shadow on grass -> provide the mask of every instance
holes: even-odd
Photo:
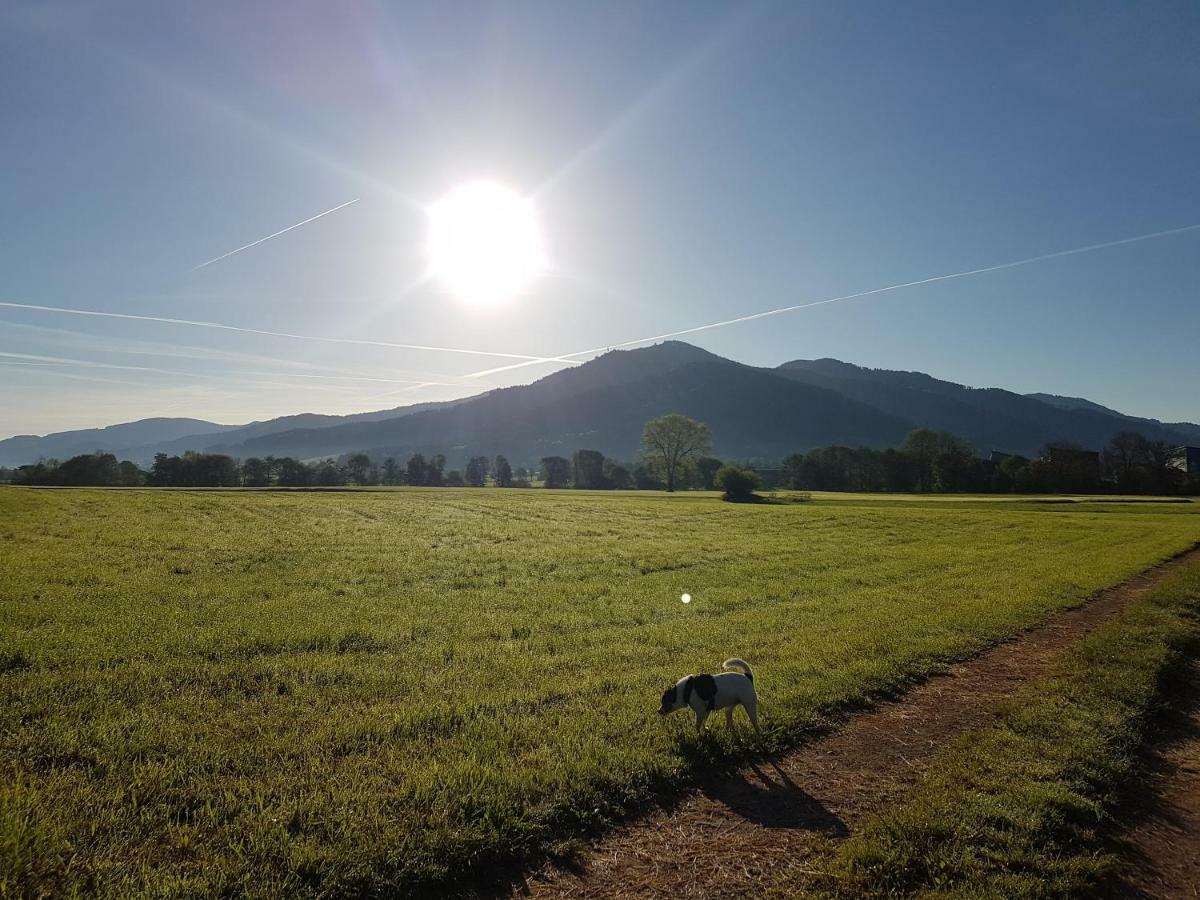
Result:
[[[1163,688],[1167,700],[1157,713],[1149,741],[1142,754],[1139,777],[1125,788],[1123,801],[1114,814],[1122,832],[1114,836],[1108,848],[1123,860],[1124,868],[1114,871],[1109,879],[1100,885],[1098,896],[1109,898],[1132,898],[1148,900],[1161,895],[1161,883],[1147,890],[1147,884],[1164,881],[1170,884],[1172,873],[1159,871],[1159,862],[1133,840],[1137,831],[1149,832],[1149,840],[1171,844],[1190,827],[1171,797],[1165,793],[1173,776],[1178,776],[1180,765],[1170,757],[1173,748],[1200,739],[1200,642],[1192,642],[1181,650],[1191,658],[1165,673]],[[1172,851],[1163,855],[1169,868],[1189,868],[1195,873],[1197,864],[1187,851],[1173,846]]]
[[[811,502],[811,495],[806,493],[797,493],[793,492],[782,496],[772,493],[766,496],[755,493],[747,495],[732,497],[724,494],[720,499],[724,502],[743,504],[790,505]]]

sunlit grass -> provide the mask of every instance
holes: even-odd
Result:
[[[356,893],[444,884],[602,822],[691,778],[688,722],[655,715],[661,689],[685,672],[714,669],[729,655],[745,656],[756,667],[768,742],[785,745],[829,710],[896,687],[1200,540],[1200,505],[1110,505],[816,497],[808,503],[746,506],[722,503],[713,496],[469,490],[289,494],[0,490],[0,830],[0,878],[24,887],[107,893]],[[750,736],[728,737],[719,724],[707,758],[749,752]]]
[[[1026,687],[1004,707],[997,724],[965,735],[941,752],[924,778],[897,807],[882,810],[835,853],[784,878],[771,895],[778,900],[795,897],[852,898],[949,897],[1051,898],[1118,895],[1106,884],[1122,865],[1113,851],[1114,803],[1137,789],[1138,755],[1173,680],[1200,636],[1200,563],[1193,562],[1168,578],[1086,639],[1065,651],[1051,675]]]

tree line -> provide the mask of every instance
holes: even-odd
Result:
[[[1173,448],[1161,441],[1151,441],[1136,432],[1124,431],[1117,433],[1102,451],[1087,451],[1070,442],[1050,442],[1033,459],[1017,454],[996,453],[989,459],[980,458],[969,443],[950,433],[918,428],[909,434],[900,448],[880,450],[862,447],[828,446],[785,457],[779,474],[780,486],[792,489],[875,492],[1068,493],[1171,494],[1200,494],[1200,477],[1189,475],[1174,464]]]
[[[308,462],[289,457],[255,457],[239,460],[226,455],[186,452],[181,455],[157,454],[148,470],[108,453],[83,454],[62,462],[47,460],[13,469],[0,469],[0,480],[29,485],[201,487],[331,487],[342,486],[521,487],[572,488],[590,490],[724,490],[729,499],[747,499],[764,479],[770,487],[804,490],[895,492],[1200,494],[1200,478],[1175,467],[1171,447],[1129,431],[1119,432],[1098,454],[1064,442],[1049,443],[1035,459],[1007,453],[983,460],[969,443],[950,433],[917,428],[899,447],[880,450],[863,447],[829,446],[790,455],[777,467],[750,467],[712,457],[707,427],[683,416],[667,415],[647,422],[637,462],[619,461],[593,449],[578,449],[569,456],[543,456],[536,465],[513,467],[504,456],[470,456],[462,469],[447,469],[446,456],[415,453],[403,462],[390,456],[378,462],[363,452]]]

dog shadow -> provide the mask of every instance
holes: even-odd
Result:
[[[752,762],[747,766],[754,776],[753,781],[741,772],[724,775],[712,784],[701,787],[702,793],[709,798],[721,803],[742,818],[767,828],[798,829],[816,832],[831,837],[845,837],[850,833],[844,821],[794,782],[773,759],[767,758],[765,766]]]

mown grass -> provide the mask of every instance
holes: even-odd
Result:
[[[0,893],[133,895],[390,895],[442,891],[616,817],[692,779],[695,760],[729,761],[756,748],[746,732],[716,734],[698,754],[682,717],[663,721],[655,713],[660,690],[684,672],[715,669],[730,654],[748,657],[758,672],[767,747],[785,746],[831,711],[892,690],[1200,540],[1200,507],[915,500],[888,503],[819,497],[802,504],[731,506],[711,496],[448,490],[318,494],[11,490],[0,494]]]
[[[1105,841],[1112,808],[1137,771],[1137,756],[1168,684],[1188,650],[1200,649],[1200,564],[1193,563],[1175,573],[1064,656],[1051,677],[1028,686],[1006,706],[998,725],[966,735],[940,756],[930,772],[901,806],[879,814],[841,848],[821,872],[805,874],[803,882],[780,886],[775,897],[942,897],[1063,898],[1095,895],[1121,865]]]

